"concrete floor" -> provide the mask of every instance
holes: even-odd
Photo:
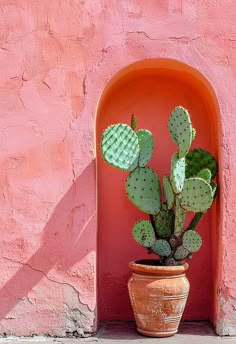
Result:
[[[172,337],[159,339],[157,338],[152,338],[144,337],[136,333],[134,323],[130,322],[122,323],[124,322],[106,322],[101,325],[98,333],[96,336],[82,339],[80,338],[48,338],[44,337],[24,338],[18,338],[12,337],[4,338],[0,338],[0,344],[14,344],[18,343],[23,344],[94,344],[98,343],[113,344],[125,344],[129,343],[136,344],[203,344],[236,344],[236,337],[219,337],[215,335],[211,326],[205,322],[190,322],[182,323],[179,330],[179,333]]]

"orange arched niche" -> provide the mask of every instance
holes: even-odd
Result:
[[[214,156],[218,157],[219,111],[217,99],[213,89],[209,82],[200,72],[186,64],[170,59],[151,59],[138,62],[128,66],[116,74],[106,86],[98,102],[96,117],[97,164],[98,256],[98,287],[99,293],[98,310],[99,320],[128,320],[133,318],[127,290],[127,282],[129,275],[128,265],[129,261],[148,257],[146,251],[134,242],[131,233],[132,226],[137,220],[145,219],[145,215],[136,209],[127,199],[124,186],[127,174],[109,166],[103,161],[100,151],[100,143],[102,132],[108,125],[120,122],[129,123],[131,114],[135,114],[138,121],[138,128],[146,128],[153,132],[155,142],[154,153],[150,165],[158,174],[160,178],[165,174],[169,174],[171,157],[177,149],[170,138],[167,127],[167,123],[171,110],[178,105],[186,107],[190,112],[194,128],[198,131],[192,148],[201,147],[210,151]],[[202,219],[198,229],[203,238],[203,245],[201,250],[195,254],[190,264],[188,275],[191,285],[190,295],[184,315],[185,319],[192,320],[215,319],[216,309],[216,288],[220,270],[219,263],[215,257],[220,257],[218,221],[216,215],[219,211],[216,204]]]

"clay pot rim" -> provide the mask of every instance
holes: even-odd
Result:
[[[189,266],[188,263],[184,262],[180,265],[176,266],[167,266],[149,265],[145,265],[145,258],[142,260],[131,261],[129,264],[129,268],[130,268],[132,272],[139,274],[151,275],[168,276],[180,275],[185,274]],[[154,260],[146,259],[146,261],[151,262],[151,261],[156,262],[156,260]],[[143,263],[138,263],[141,262]]]

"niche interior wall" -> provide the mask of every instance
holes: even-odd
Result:
[[[102,320],[131,320],[133,316],[128,296],[127,283],[130,273],[128,269],[129,261],[150,257],[142,247],[133,241],[131,230],[135,222],[143,218],[143,214],[134,207],[127,198],[125,190],[125,181],[128,174],[110,167],[101,157],[99,142],[103,131],[108,125],[116,123],[130,123],[131,114],[135,114],[139,128],[146,128],[153,133],[155,142],[153,156],[149,165],[157,172],[161,181],[164,174],[169,174],[171,157],[177,150],[169,135],[167,124],[171,112],[178,104],[190,110],[193,126],[198,133],[193,143],[193,148],[201,147],[209,151],[218,158],[218,122],[219,110],[217,100],[209,83],[200,73],[186,65],[173,60],[161,59],[145,60],[125,68],[112,78],[99,101],[97,113],[97,172],[98,212],[98,265],[99,315]],[[214,290],[216,286],[218,263],[214,256],[219,256],[216,246],[218,239],[216,204],[213,209],[205,215],[198,229],[203,239],[202,249],[196,254],[190,264],[188,275],[191,285],[189,298],[184,315],[185,320],[207,320],[213,318],[214,308]]]

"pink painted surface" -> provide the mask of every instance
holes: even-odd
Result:
[[[1,153],[0,157],[1,251],[0,266],[1,270],[0,289],[0,332],[19,334],[46,333],[64,335],[68,332],[94,331],[96,311],[96,242],[94,140],[95,110],[98,99],[107,82],[121,69],[134,62],[148,58],[173,58],[193,66],[208,78],[215,90],[219,103],[221,115],[218,125],[220,134],[218,142],[221,168],[220,181],[221,191],[215,239],[220,239],[213,243],[213,264],[220,251],[220,261],[214,291],[217,332],[223,334],[236,334],[235,294],[236,276],[235,248],[236,244],[235,223],[236,210],[235,205],[236,146],[235,131],[236,125],[234,88],[236,72],[236,40],[235,29],[236,13],[233,1],[201,1],[161,0],[148,2],[123,0],[115,2],[107,0],[95,1],[64,1],[2,0],[0,4],[0,133]],[[124,260],[122,248],[119,259]],[[126,300],[121,298],[120,303],[125,305]],[[125,288],[122,279],[119,287]]]

